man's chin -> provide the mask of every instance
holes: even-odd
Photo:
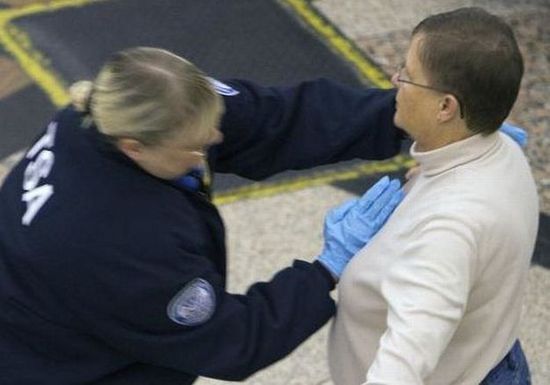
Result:
[[[397,113],[395,113],[393,118],[393,122],[395,126],[405,131],[406,131],[401,122],[400,121],[399,116],[398,118]]]
[[[401,130],[408,136],[411,138],[412,138],[412,136],[408,129],[405,127],[397,116],[397,114],[395,115],[393,120],[394,126]]]

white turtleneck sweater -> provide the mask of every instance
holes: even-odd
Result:
[[[340,281],[338,313],[332,326],[329,344],[329,362],[334,383],[338,385],[478,385],[488,373],[507,353],[517,338],[523,293],[538,226],[538,201],[535,184],[527,162],[519,146],[502,134],[497,133],[487,136],[477,135],[433,151],[417,152],[414,144],[410,154],[420,163],[420,173],[408,183],[406,197],[380,232],[351,260]]]

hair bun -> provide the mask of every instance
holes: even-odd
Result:
[[[90,102],[93,86],[93,82],[87,80],[83,80],[74,83],[69,87],[69,92],[71,103],[77,111],[84,112],[90,112]]]

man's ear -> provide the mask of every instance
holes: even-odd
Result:
[[[142,159],[143,155],[144,145],[139,141],[135,139],[131,138],[119,138],[116,143],[117,148],[123,153],[131,159],[138,162]]]
[[[441,123],[449,121],[456,116],[460,116],[460,105],[458,101],[454,95],[447,94],[439,101],[439,106],[438,119]]]

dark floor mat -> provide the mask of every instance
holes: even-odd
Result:
[[[55,12],[35,15],[17,20],[15,24],[29,34],[35,47],[51,59],[53,68],[69,82],[82,78],[91,78],[107,57],[113,52],[126,47],[139,45],[163,47],[188,58],[211,75],[218,77],[244,77],[264,83],[284,84],[322,76],[336,79],[348,84],[359,84],[353,70],[334,54],[320,41],[305,29],[276,1],[220,0],[119,0],[100,2],[83,7],[61,9]]]
[[[537,241],[533,258],[534,263],[547,268],[550,268],[550,216],[542,213],[539,219],[539,231]]]
[[[54,107],[49,101],[45,94],[36,86],[29,86],[11,95],[4,98],[0,101],[0,160],[15,152],[28,146],[30,142],[46,125],[49,119],[55,111]]]

